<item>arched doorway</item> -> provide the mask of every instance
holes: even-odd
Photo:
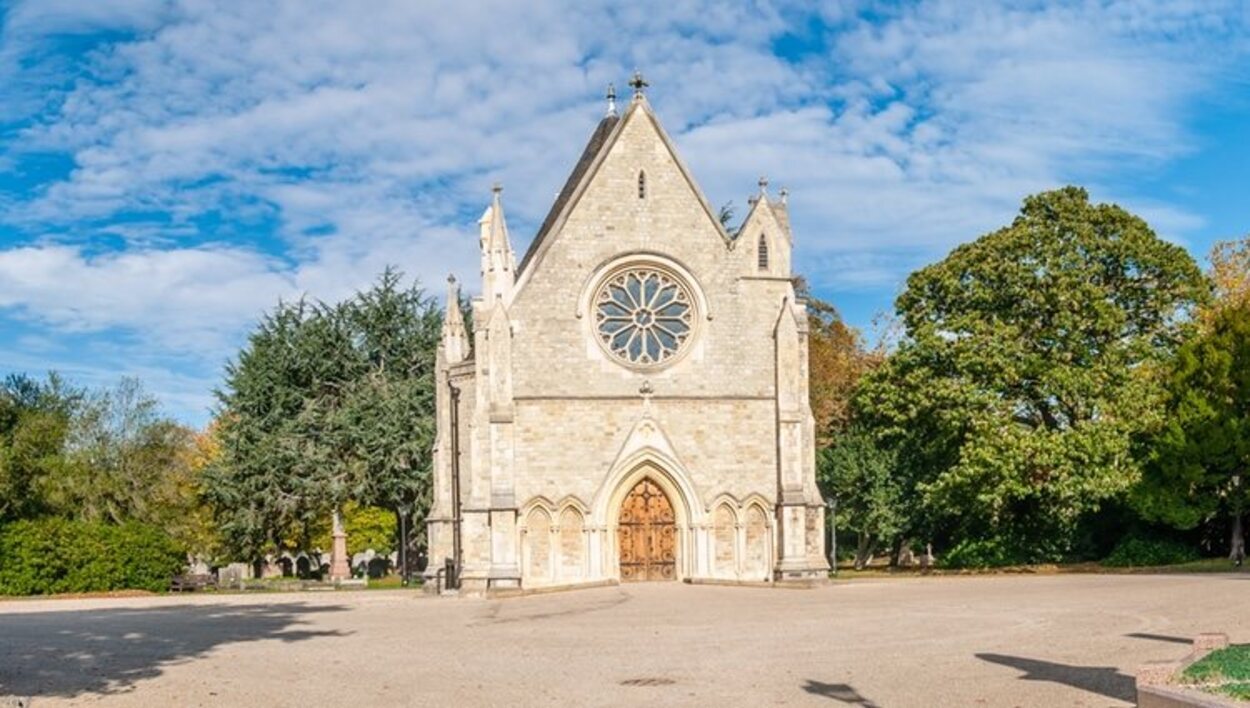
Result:
[[[636,483],[626,496],[621,506],[618,529],[620,577],[622,581],[672,580],[676,577],[676,545],[677,539],[676,518],[671,501],[658,484],[649,477],[644,477]]]

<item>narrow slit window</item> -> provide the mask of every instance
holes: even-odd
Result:
[[[646,199],[646,179],[645,172],[640,171],[638,175],[638,199]]]
[[[769,258],[768,245],[765,234],[761,234],[758,243],[758,266],[759,270],[767,270],[769,266]]]

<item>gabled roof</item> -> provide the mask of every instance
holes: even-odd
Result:
[[[790,228],[788,212],[788,207],[784,202],[773,200],[766,194],[759,194],[758,196],[748,201],[750,208],[734,233],[736,243],[741,237],[743,231],[752,220],[758,210],[767,209],[781,229],[784,236],[792,241],[793,237]]]
[[[525,271],[527,265],[539,249],[540,244],[544,241],[567,204],[587,171],[607,142],[613,130],[621,120],[616,114],[609,114],[601,120],[582,153],[579,159],[544,220],[535,237],[530,244],[517,270],[518,274]]]
[[[732,239],[720,223],[702,191],[698,187],[666,132],[659,123],[645,98],[641,96],[636,96],[621,119],[612,114],[604,118],[599,124],[543,223],[538,233],[531,243],[516,273],[519,286],[528,280],[533,261],[542,251],[545,242],[558,230],[601,164],[627,121],[632,119],[636,111],[641,113],[650,123],[698,200],[727,247],[732,247]]]

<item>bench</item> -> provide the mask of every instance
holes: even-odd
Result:
[[[211,574],[182,574],[173,577],[170,582],[170,592],[177,592],[194,591],[217,587],[217,581],[215,576]]]

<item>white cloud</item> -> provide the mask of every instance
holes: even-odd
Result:
[[[389,262],[436,286],[446,272],[474,270],[474,221],[493,181],[501,180],[519,249],[544,213],[602,110],[601,89],[641,66],[651,78],[653,103],[715,203],[747,196],[760,172],[789,187],[800,262],[828,290],[891,289],[907,270],[1011,218],[1024,194],[1074,181],[1092,185],[1096,197],[1142,204],[1170,237],[1180,240],[1201,220],[1178,207],[1099,187],[1120,171],[1164,163],[1190,149],[1185,107],[1226,77],[1245,54],[1247,11],[1239,3],[1186,5],[1130,2],[975,5],[947,0],[906,5],[869,24],[849,1],[824,7],[829,27],[809,45],[809,55],[788,60],[774,55],[774,42],[789,31],[811,31],[801,8],[705,3],[523,3],[295,2],[215,3],[204,1],[64,3],[19,2],[7,13],[0,41],[0,87],[0,102],[33,113],[34,123],[0,148],[0,166],[33,149],[72,153],[76,167],[68,177],[6,207],[0,221],[40,238],[0,250],[0,306],[57,331],[122,331],[174,355],[192,346],[222,358],[261,309],[301,291],[331,300],[363,285]],[[51,37],[102,29],[125,33],[71,63],[56,59]],[[126,241],[121,251],[100,251],[103,232]],[[117,217],[138,212],[168,215],[152,223]],[[274,219],[277,240],[261,225]]]

